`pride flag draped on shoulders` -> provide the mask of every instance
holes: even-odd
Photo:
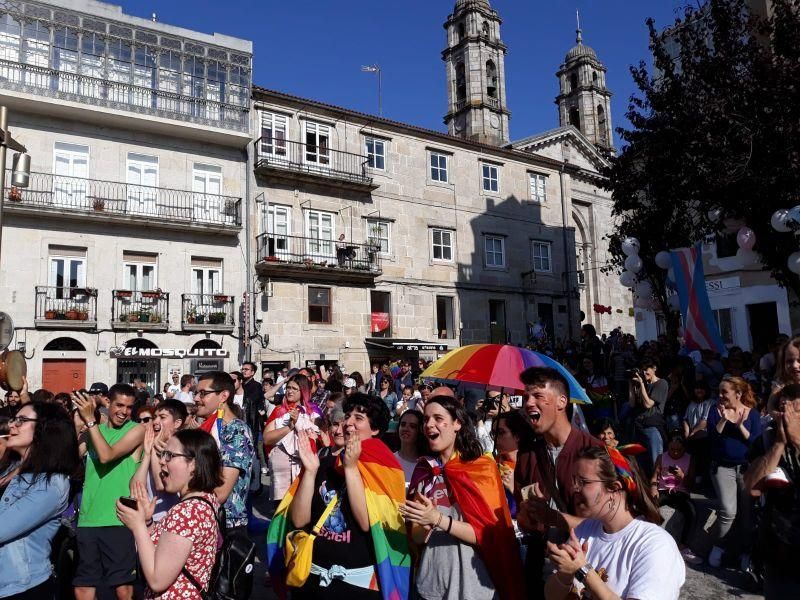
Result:
[[[403,472],[396,458],[385,444],[376,438],[361,441],[361,455],[357,466],[364,485],[369,519],[370,535],[373,543],[376,560],[375,568],[382,600],[406,600],[409,595],[411,561],[409,554],[404,522],[397,507],[405,501],[405,484]],[[284,555],[286,534],[293,529],[289,513],[290,506],[304,472],[295,481],[280,504],[271,522],[267,536],[267,566],[271,576],[274,588],[281,598],[286,598],[286,574]],[[341,468],[341,458],[337,462],[337,468]]]

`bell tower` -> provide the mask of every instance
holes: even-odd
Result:
[[[582,32],[579,22],[576,34],[576,44],[567,54],[557,74],[560,86],[560,92],[555,101],[558,107],[559,126],[572,125],[580,131],[594,144],[605,151],[613,152],[613,131],[611,119],[611,93],[606,86],[606,69],[592,48],[582,43]]]
[[[511,115],[506,106],[505,69],[504,60],[507,49],[500,38],[501,19],[496,11],[491,8],[488,0],[456,0],[454,11],[444,25],[447,32],[447,48],[441,53],[447,69],[448,101],[448,111],[444,118],[450,134],[479,142],[501,146],[509,142],[508,122]]]

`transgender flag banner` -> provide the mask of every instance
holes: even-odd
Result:
[[[691,350],[712,349],[723,356],[727,355],[727,349],[721,338],[717,323],[711,308],[706,288],[702,257],[702,247],[699,243],[691,248],[682,248],[670,251],[672,266],[675,278],[675,286],[679,296],[681,313],[684,325],[685,346]]]

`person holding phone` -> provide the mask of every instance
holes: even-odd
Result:
[[[58,404],[34,402],[23,405],[9,423],[6,451],[11,459],[0,473],[0,484],[7,482],[0,504],[0,597],[22,600],[52,600],[55,596],[56,586],[52,576],[53,569],[50,559],[52,541],[59,527],[61,515],[68,506],[69,480],[79,466],[77,441],[69,414]]]
[[[178,431],[168,439],[164,451],[159,451],[160,478],[166,492],[179,496],[181,501],[171,508],[161,521],[153,523],[152,518],[156,505],[156,498],[151,499],[143,483],[135,482],[132,486],[132,498],[119,497],[115,504],[116,516],[133,533],[142,573],[147,584],[146,598],[202,600],[200,588],[205,588],[208,584],[215,561],[219,531],[217,516],[219,505],[214,490],[222,484],[222,464],[216,442],[210,434],[198,429]]]

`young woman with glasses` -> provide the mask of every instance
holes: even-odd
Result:
[[[179,430],[168,441],[164,450],[159,452],[161,470],[160,477],[167,492],[179,495],[182,500],[169,510],[165,518],[155,524],[151,521],[157,500],[149,498],[145,486],[138,482],[134,485],[133,497],[136,501],[135,509],[118,499],[116,506],[118,518],[134,535],[142,573],[147,584],[146,598],[182,598],[196,600],[202,599],[200,589],[207,586],[215,561],[219,528],[217,520],[219,505],[214,490],[222,484],[220,453],[212,436],[201,430]]]
[[[10,421],[6,452],[12,456],[11,462],[0,474],[0,488],[5,486],[0,505],[0,597],[21,600],[54,599],[55,587],[50,560],[51,544],[58,529],[60,516],[68,506],[69,478],[73,475],[79,464],[78,445],[70,416],[60,405],[34,402],[22,406]]]

